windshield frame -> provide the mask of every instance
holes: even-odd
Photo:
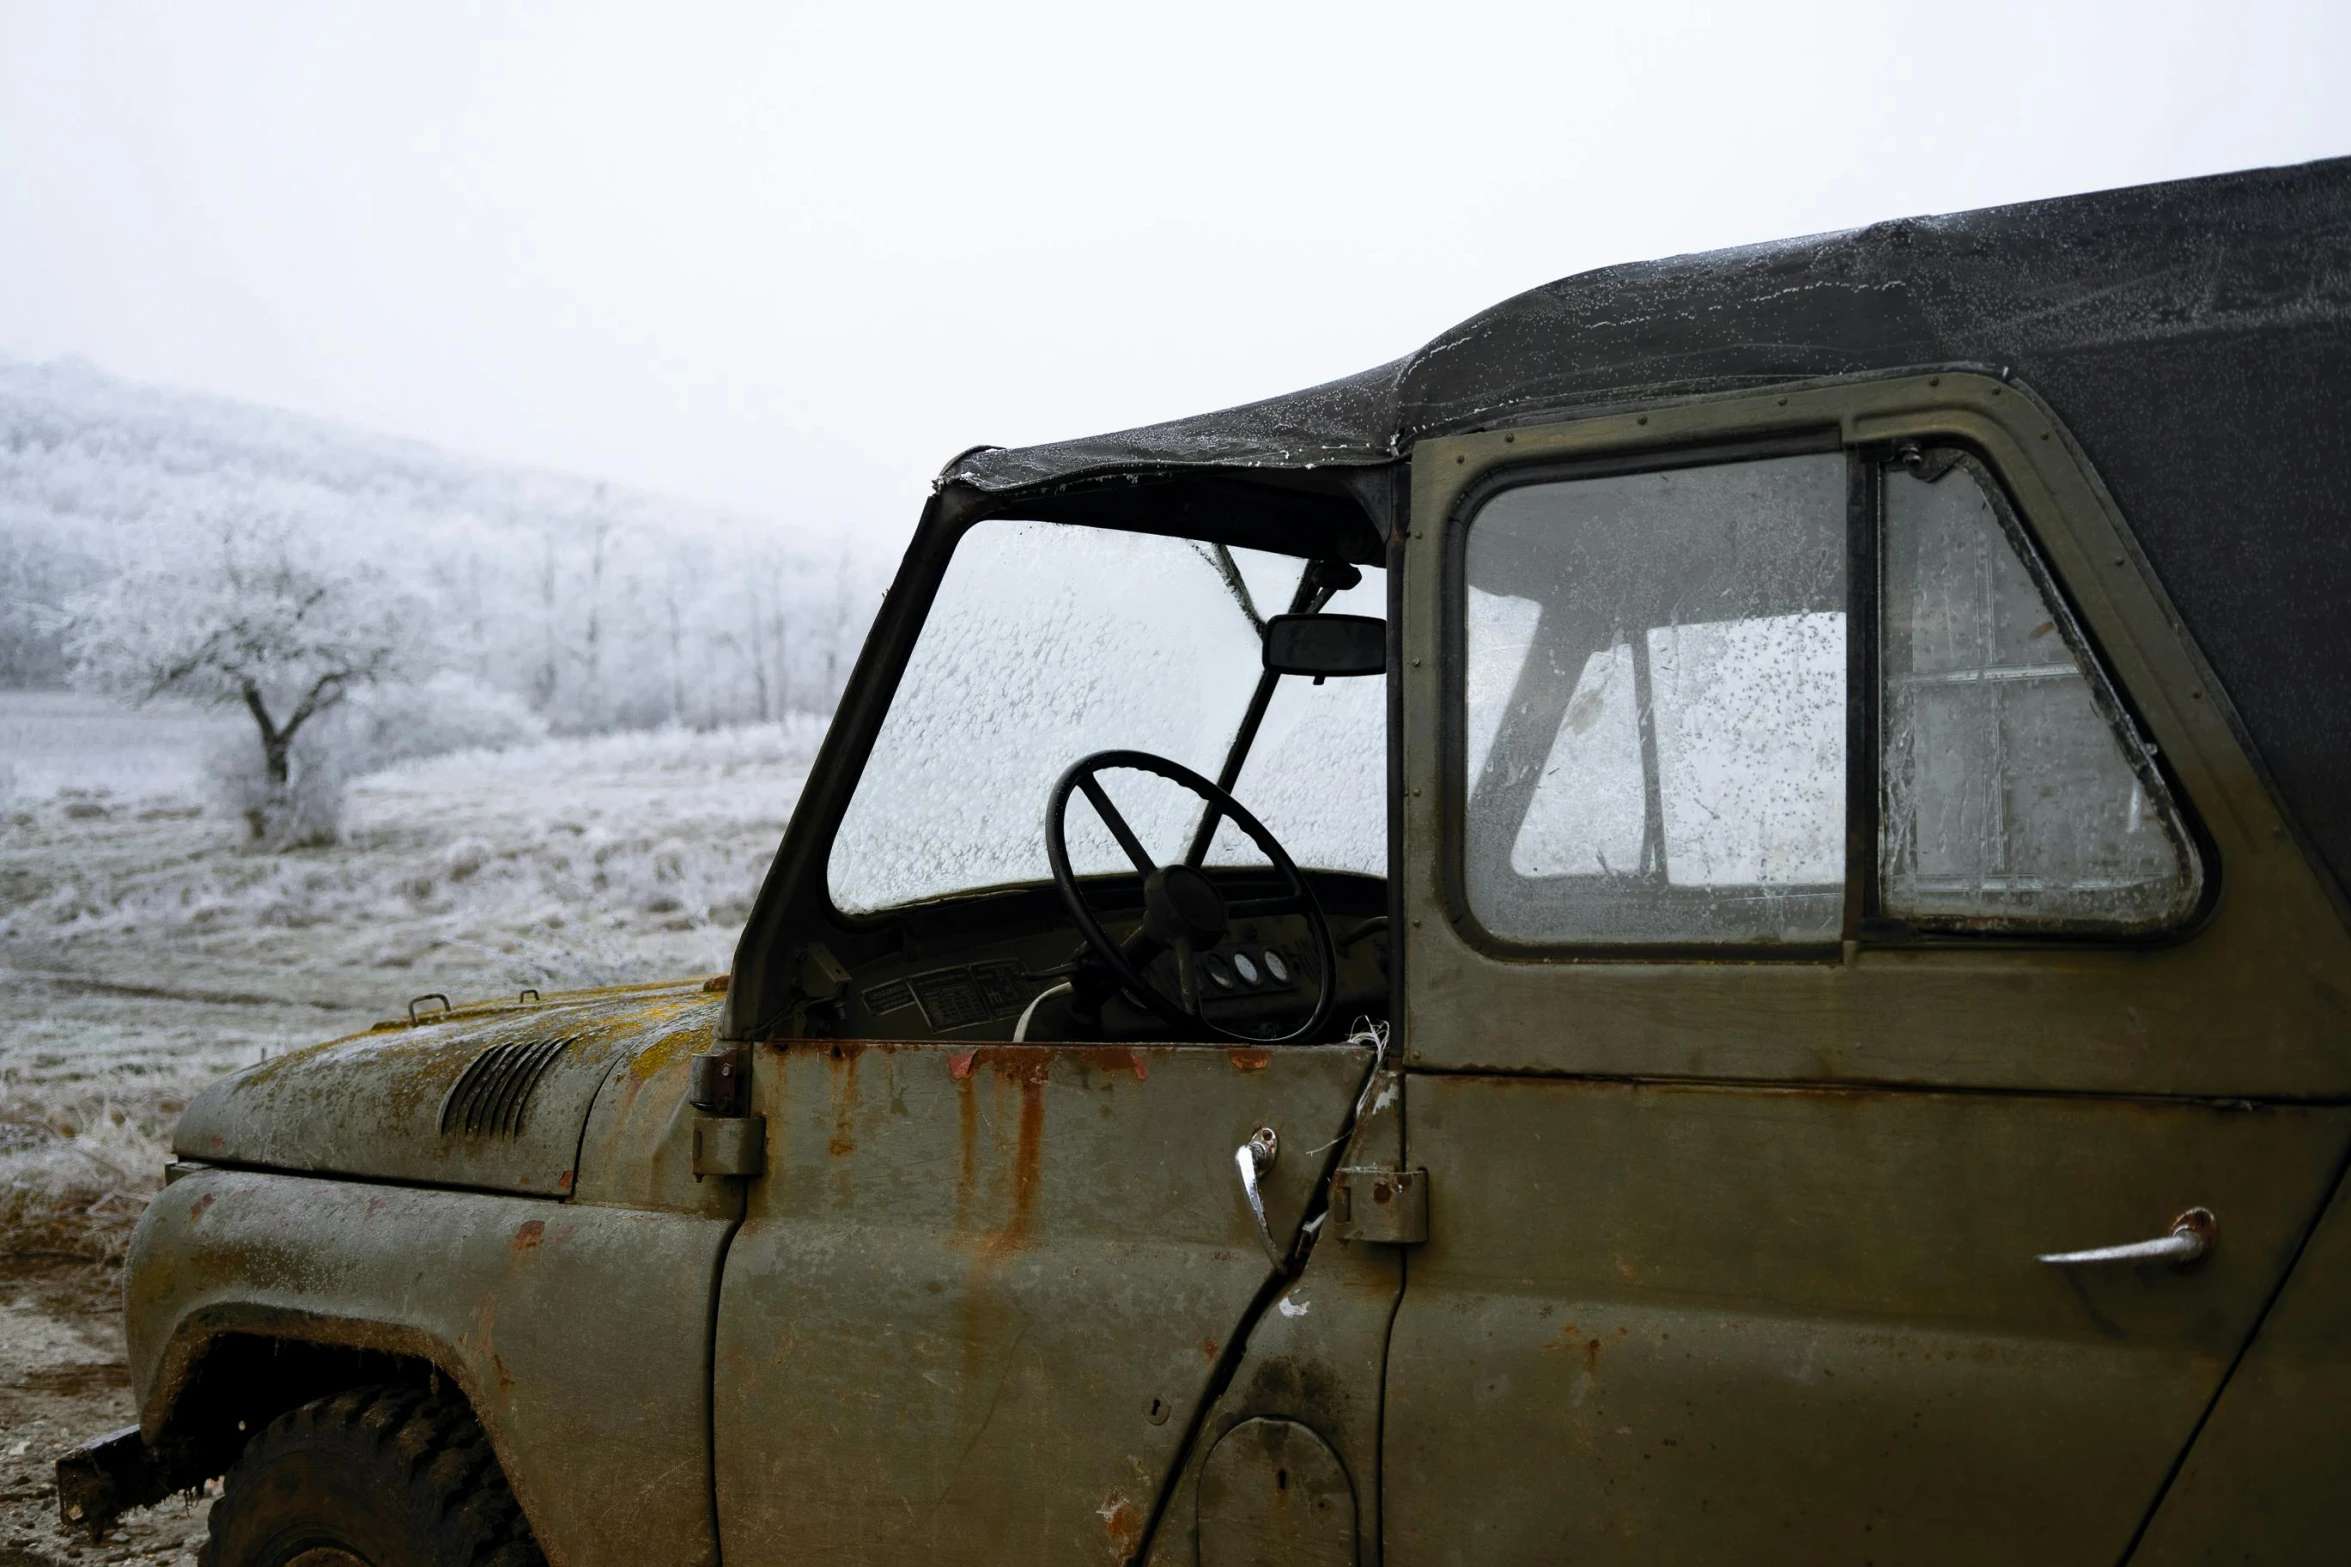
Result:
[[[827,874],[832,847],[958,548],[971,528],[993,519],[1065,522],[1387,568],[1385,899],[1392,919],[1397,908],[1402,820],[1398,794],[1402,775],[1399,675],[1402,542],[1400,522],[1409,502],[1409,465],[1401,461],[1381,468],[1183,477],[1154,473],[1108,474],[1039,494],[990,495],[956,483],[934,488],[853,668],[735,948],[718,1037],[743,1040],[783,1035],[804,1003],[839,989],[840,957],[895,944],[902,924],[961,904],[1036,893],[1034,883],[968,890],[868,913],[851,914],[833,904]],[[1356,879],[1355,872],[1309,870],[1308,876]],[[1400,1005],[1401,964],[1391,980]]]

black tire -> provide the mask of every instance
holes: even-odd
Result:
[[[544,1567],[544,1561],[481,1429],[461,1401],[415,1388],[371,1386],[312,1402],[279,1417],[253,1438],[224,1480],[223,1493],[213,1506],[200,1567]]]

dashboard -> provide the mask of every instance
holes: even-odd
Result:
[[[846,1038],[1010,1040],[1021,1017],[1043,995],[1025,1037],[1039,1042],[1069,1039],[1066,1011],[1047,993],[1066,982],[1083,945],[1058,898],[1048,888],[1007,890],[919,906],[881,917],[843,956],[851,981],[834,1017],[813,1031]],[[1217,946],[1194,954],[1195,981],[1203,1015],[1233,1032],[1277,1036],[1296,1026],[1316,1002],[1312,932],[1301,914],[1238,918]],[[1385,1017],[1389,1001],[1389,939],[1384,882],[1374,877],[1309,872],[1330,924],[1337,951],[1337,996],[1330,1032],[1340,1034],[1357,1016]],[[1118,997],[1105,1007],[1101,1025],[1088,1039],[1163,1040],[1179,1037],[1159,1016]],[[1107,884],[1088,887],[1113,937],[1124,937],[1140,917],[1122,907],[1118,888]],[[1149,977],[1174,994],[1176,954],[1164,953],[1149,966]]]

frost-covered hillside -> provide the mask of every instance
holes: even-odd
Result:
[[[236,824],[209,815],[159,767],[126,776],[37,740],[89,727],[75,715],[30,713],[18,724],[42,778],[80,782],[0,798],[0,1095],[21,1082],[195,1081],[254,1059],[255,1052],[327,1038],[400,1013],[408,998],[428,991],[463,997],[712,973],[727,968],[742,921],[795,803],[824,726],[813,718],[701,732],[674,729],[558,739],[497,752],[467,752],[403,764],[356,782],[346,832],[337,844],[285,854],[254,853]],[[116,719],[125,750],[169,751],[175,717],[141,712]],[[29,700],[0,696],[0,721]]]
[[[432,606],[435,650],[444,666],[516,694],[562,730],[758,721],[829,710],[882,585],[879,571],[817,527],[744,517],[707,506],[572,477],[510,468],[228,399],[128,383],[76,362],[32,364],[0,358],[0,688],[57,685],[65,672],[55,613],[69,593],[96,586],[125,563],[193,546],[229,527],[281,529],[329,557],[377,567]]]

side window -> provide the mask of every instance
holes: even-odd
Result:
[[[1466,889],[1471,908],[1497,936],[1537,942],[1817,942],[1837,939],[1843,911],[1846,775],[1846,462],[1832,453],[1519,486],[1499,492],[1476,513],[1466,539]]]
[[[1844,936],[1849,906],[1929,929],[2111,933],[2160,929],[2195,907],[2200,874],[2181,816],[1990,474],[1970,455],[1915,451],[1883,470],[1875,584],[1848,583],[1853,540],[1866,537],[1848,479],[1855,456],[1832,452],[1511,485],[1476,507],[1463,539],[1462,880],[1470,911],[1498,938],[1545,945],[1822,945]],[[1870,713],[1849,717],[1849,610],[1860,600],[1877,632],[1876,747],[1849,757],[1848,735],[1873,733]],[[1846,804],[1876,794],[1876,855],[1848,865]]]
[[[2200,886],[2177,812],[2059,600],[2049,589],[1989,476],[1974,459],[1946,452],[1886,472],[1884,506],[1879,894],[1884,913],[1922,924],[2142,929],[2169,923],[2194,906]]]

